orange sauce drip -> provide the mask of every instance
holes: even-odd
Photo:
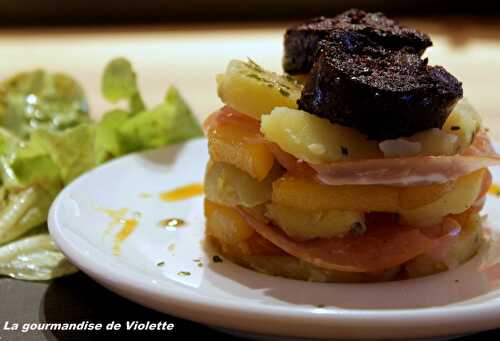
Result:
[[[98,210],[102,212],[108,216],[112,219],[108,224],[108,225],[105,231],[104,230],[104,235],[106,235],[111,232],[112,229],[123,221],[129,210],[126,208],[122,208],[118,210],[99,208]]]
[[[202,195],[203,193],[203,184],[199,183],[194,183],[188,185],[177,188],[173,190],[164,192],[160,194],[160,199],[164,201],[176,201],[181,200],[188,199],[195,196]]]
[[[139,222],[135,219],[128,219],[122,221],[122,227],[115,237],[115,240],[113,246],[112,251],[114,255],[118,255],[120,254],[122,242],[127,239],[130,235],[136,228]]]
[[[498,184],[492,184],[489,189],[488,192],[488,194],[499,196],[500,196],[500,185]]]

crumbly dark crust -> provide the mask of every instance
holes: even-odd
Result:
[[[379,41],[363,33],[347,30],[333,30],[328,38],[320,42],[313,67],[298,103],[301,109],[339,124],[352,127],[367,135],[371,139],[382,140],[404,136],[409,136],[419,131],[431,128],[441,128],[456,102],[463,96],[462,84],[441,66],[429,66],[426,59],[421,59],[419,54],[407,49],[394,50],[383,45]]]
[[[396,50],[404,49],[421,55],[426,48],[432,45],[431,39],[425,34],[413,29],[402,26],[396,21],[388,18],[383,14],[379,12],[373,13],[369,13],[356,9],[352,9],[332,18],[319,17],[310,20],[305,23],[291,28],[286,31],[284,43],[285,51],[283,62],[283,67],[286,72],[292,74],[301,74],[308,73],[312,67],[314,59],[314,55],[319,42],[323,39],[327,39],[331,31],[339,29],[342,30],[348,30],[362,33],[378,41],[383,41],[384,47]]]

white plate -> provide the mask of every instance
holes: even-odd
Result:
[[[212,263],[213,254],[202,247],[204,223],[201,195],[188,200],[173,202],[160,201],[159,192],[202,180],[207,156],[206,140],[201,139],[175,146],[124,157],[111,162],[84,175],[65,188],[55,201],[50,211],[49,222],[50,231],[57,244],[73,263],[104,286],[125,297],[159,311],[213,326],[255,334],[317,338],[411,338],[459,334],[500,327],[500,283],[490,274],[477,271],[480,255],[453,271],[414,280],[369,284],[334,284],[302,282],[264,275],[242,268],[226,260],[222,263]],[[139,226],[123,243],[120,255],[112,255],[113,241],[120,227],[116,226],[109,233],[105,232],[111,219],[101,209],[129,208],[128,219],[140,211]],[[189,222],[186,227],[171,231],[159,227],[158,221],[171,217],[181,218]],[[491,223],[500,217],[500,200],[490,195],[485,209]],[[190,276],[179,276],[180,271],[191,272]],[[500,174],[493,169],[494,179],[500,179]],[[202,259],[203,266],[199,267],[194,259]],[[156,266],[159,261],[165,261],[164,266]]]

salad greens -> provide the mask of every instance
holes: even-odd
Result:
[[[47,231],[46,220],[51,203],[62,188],[84,172],[108,160],[128,153],[162,146],[201,136],[203,131],[185,101],[175,87],[170,87],[162,103],[150,109],[146,108],[138,88],[136,75],[129,61],[123,58],[116,58],[105,67],[101,83],[103,96],[112,103],[122,100],[128,102],[128,110],[115,109],[105,113],[99,122],[90,120],[87,102],[83,90],[75,80],[65,74],[50,74],[40,70],[21,73],[0,84],[0,274],[26,280],[45,280],[69,274],[77,271],[56,248]]]

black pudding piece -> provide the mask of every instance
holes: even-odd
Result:
[[[409,136],[417,132],[431,128],[441,128],[456,102],[463,96],[462,84],[441,66],[429,66],[426,59],[421,59],[420,55],[404,50],[396,51],[383,47],[366,35],[351,31],[333,31],[330,36],[319,44],[316,58],[307,83],[298,102],[300,109],[327,119],[334,123],[352,127],[367,135],[370,139],[381,140]]]
[[[413,29],[402,26],[396,21],[388,18],[383,14],[379,12],[375,13],[369,13],[356,9],[351,9],[332,18],[321,17],[310,20],[303,24],[288,29],[285,34],[284,45],[284,52],[283,65],[284,71],[290,74],[304,74],[309,72],[313,64],[314,57],[319,41],[326,38],[334,29],[347,30],[362,33],[390,49],[397,50],[402,49],[416,53],[420,55],[424,52],[426,48],[432,45],[431,39],[425,34],[417,31]]]

